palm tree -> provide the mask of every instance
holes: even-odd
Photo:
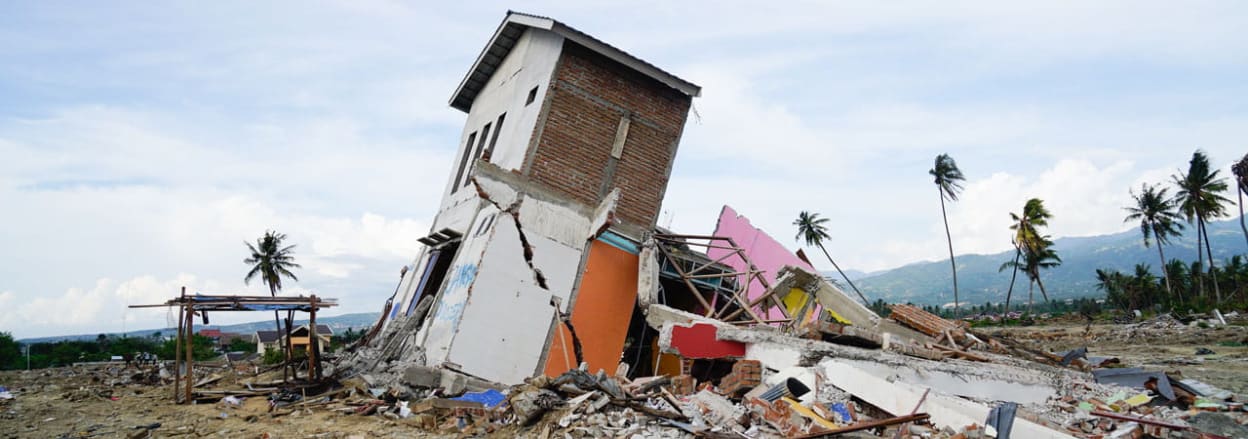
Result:
[[[827,222],[827,218],[820,218],[818,213],[811,213],[804,211],[799,213],[799,218],[792,223],[799,228],[794,239],[809,245],[814,245],[820,248],[827,258],[868,308],[870,304],[860,291],[840,268],[832,258],[824,246],[823,241],[830,238],[826,231],[826,226],[822,225]]]
[[[1202,151],[1198,150],[1193,153],[1187,174],[1173,175],[1174,181],[1178,187],[1175,197],[1178,202],[1180,211],[1184,214],[1189,223],[1195,222],[1198,230],[1197,254],[1202,262],[1207,255],[1209,262],[1208,274],[1212,275],[1213,261],[1206,223],[1210,220],[1226,215],[1225,204],[1230,202],[1220,194],[1228,189],[1226,182],[1218,176],[1219,170],[1210,168],[1208,157]],[[1216,280],[1214,284],[1216,302],[1221,302],[1221,295]],[[1201,254],[1200,247],[1202,238],[1204,242],[1205,254]]]
[[[283,241],[287,238],[285,234],[268,231],[258,240],[255,245],[245,242],[251,255],[244,262],[252,267],[244,278],[245,285],[258,276],[269,287],[271,296],[276,297],[276,293],[282,289],[282,277],[297,281],[297,277],[290,269],[302,267],[294,262],[293,251],[295,245],[283,246]],[[274,309],[275,321],[277,331],[281,332],[281,325],[278,311]]]
[[[954,300],[954,317],[958,317],[959,307],[959,296],[956,267],[947,217],[945,204],[946,198],[950,201],[956,201],[959,194],[963,188],[962,184],[964,177],[953,158],[946,154],[941,154],[936,157],[934,166],[929,172],[938,188],[940,196],[942,215],[946,232],[952,273]]]
[[[1243,200],[1243,193],[1248,190],[1248,153],[1232,166],[1232,171],[1236,178],[1237,194],[1241,228],[1245,236],[1246,241],[1248,241],[1248,225],[1245,224]]]
[[[1167,189],[1147,184],[1142,184],[1140,193],[1129,192],[1135,201],[1134,205],[1124,208],[1130,213],[1125,217],[1124,222],[1139,221],[1145,247],[1150,246],[1150,237],[1156,242],[1166,287],[1167,296],[1173,294],[1169,275],[1166,271],[1166,261],[1163,248],[1171,236],[1179,236],[1183,227],[1173,199],[1167,198]]]
[[[1019,260],[1025,257],[1031,258],[1033,262],[1038,264],[1042,261],[1038,257],[1042,255],[1048,241],[1046,236],[1042,235],[1038,228],[1048,226],[1047,222],[1053,215],[1044,207],[1043,201],[1037,198],[1033,198],[1026,201],[1022,214],[1009,213],[1013,222],[1009,228],[1015,232],[1011,239],[1016,249],[1016,254],[1014,261],[1005,263],[999,271],[1007,267],[1014,267],[1006,301],[1006,309],[1008,313],[1015,279],[1019,268],[1026,268],[1029,264],[1021,264]],[[1041,284],[1041,289],[1047,301],[1047,293]]]
[[[1012,267],[1016,272],[1021,269],[1029,278],[1029,294],[1028,311],[1030,312],[1034,305],[1033,298],[1034,287],[1038,285],[1047,304],[1048,301],[1047,292],[1040,277],[1040,270],[1058,266],[1062,262],[1052,247],[1053,242],[1046,237],[1040,237],[1039,242],[1029,246],[1025,245],[1019,246],[1020,249],[1029,247],[1033,250],[1023,251],[1021,264],[1016,257],[1015,261],[1008,261],[1000,267],[999,271]],[[1010,299],[1007,294],[1007,304]]]

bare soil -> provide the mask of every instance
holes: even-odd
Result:
[[[271,415],[267,399],[263,396],[246,398],[239,407],[220,403],[177,405],[172,402],[173,385],[146,385],[127,382],[126,376],[136,370],[115,366],[83,366],[31,371],[0,371],[0,384],[16,394],[14,399],[0,401],[0,438],[79,438],[94,437],[117,438],[141,437],[319,438],[431,437],[429,433],[416,428],[412,419],[392,419],[387,417],[341,414],[315,407],[305,408],[277,417]],[[146,429],[158,422],[158,427]]]
[[[1164,324],[1153,321],[1130,324],[1099,324],[1090,326],[1073,321],[1038,326],[1001,329],[984,329],[989,333],[1002,335],[1027,344],[1034,348],[1060,352],[1080,347],[1087,347],[1089,357],[1115,357],[1120,359],[1122,366],[1181,373],[1184,378],[1193,378],[1239,394],[1248,394],[1248,327],[1235,324],[1203,328],[1181,325],[1176,322]],[[1198,355],[1197,350],[1202,348],[1210,350],[1215,354]]]

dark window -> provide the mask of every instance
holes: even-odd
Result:
[[[477,145],[475,153],[472,157],[474,163],[476,159],[481,157],[482,151],[490,132],[491,124],[487,123],[481,131],[482,135]],[[465,176],[463,186],[467,186],[469,182],[468,176]],[[473,166],[469,165],[469,170],[471,170]],[[471,141],[468,146],[471,147]]]
[[[489,142],[489,146],[484,153],[481,160],[490,161],[503,125],[505,119],[506,113],[502,113],[498,118],[495,124],[493,135]]]
[[[452,185],[452,194],[458,189],[460,185],[459,183],[463,175],[468,162],[477,133],[473,132],[469,137],[465,147],[463,155],[454,181]]]
[[[538,91],[540,86],[536,86],[530,90],[527,96],[526,102],[526,106],[529,104],[533,103],[536,97]]]

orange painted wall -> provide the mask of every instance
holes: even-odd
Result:
[[[600,368],[613,375],[620,359],[637,295],[638,256],[600,241],[594,241],[591,245],[587,265],[571,315],[571,319],[581,343],[584,358],[589,364],[589,372],[596,373]],[[558,323],[551,343],[551,347],[546,359],[545,374],[549,376],[557,376],[568,370],[577,366],[571,337],[564,324]]]

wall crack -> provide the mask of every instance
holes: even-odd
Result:
[[[528,240],[520,220],[519,211],[523,198],[518,193],[515,200],[509,205],[504,207],[499,203],[491,198],[474,176],[471,180],[480,198],[488,202],[513,219],[523,251],[523,257],[533,274],[534,280],[538,286],[544,290],[549,290],[546,279],[540,268],[536,267],[533,261],[534,253],[533,248]]]

